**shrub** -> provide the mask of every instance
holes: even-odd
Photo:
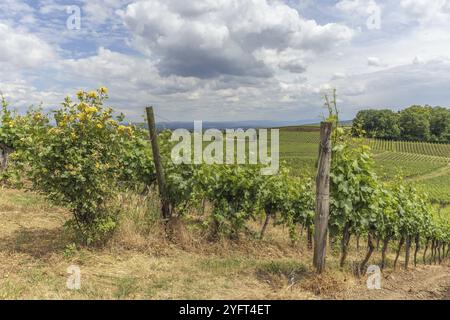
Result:
[[[32,107],[23,115],[19,115],[16,111],[9,108],[6,101],[2,96],[2,107],[0,111],[0,150],[1,154],[0,173],[0,181],[12,183],[20,183],[22,177],[24,172],[24,165],[31,159],[31,155],[29,151],[35,143],[36,139],[46,134],[49,128],[49,120],[47,116],[43,114],[41,108],[36,108]],[[15,166],[9,166],[8,162],[13,162]]]
[[[144,144],[141,134],[136,132],[133,127],[119,124],[123,119],[123,115],[114,119],[112,108],[106,108],[102,105],[107,98],[107,91],[105,87],[96,91],[86,92],[80,90],[77,94],[78,101],[74,102],[67,97],[59,110],[54,112],[55,126],[50,128],[46,134],[35,137],[35,141],[29,152],[31,156],[29,175],[35,187],[47,195],[54,203],[68,207],[73,214],[73,219],[68,222],[68,226],[73,226],[82,241],[88,244],[104,240],[115,229],[117,222],[117,214],[108,206],[108,202],[116,192],[126,183],[135,181],[143,178],[151,178],[151,165],[148,153],[144,149]]]

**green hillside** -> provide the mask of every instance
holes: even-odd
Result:
[[[387,141],[372,139],[366,139],[372,149],[376,163],[377,174],[385,180],[390,180],[400,173],[420,190],[426,192],[433,201],[437,203],[450,204],[450,145],[442,144],[421,142]],[[318,128],[313,126],[305,126],[303,127],[291,127],[281,128],[280,135],[280,150],[281,158],[293,171],[294,175],[313,175],[315,170],[315,164],[317,157],[319,137]]]

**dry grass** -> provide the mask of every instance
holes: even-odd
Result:
[[[261,241],[249,235],[233,242],[225,239],[215,242],[208,241],[207,233],[198,217],[190,216],[172,221],[173,238],[168,239],[158,218],[158,199],[152,194],[145,197],[132,194],[123,195],[115,200],[121,208],[121,226],[109,244],[101,248],[81,248],[74,245],[69,234],[63,229],[63,224],[71,216],[65,210],[51,206],[39,195],[8,189],[0,189],[0,261],[0,298],[5,299],[293,299],[348,298],[364,286],[364,282],[355,278],[347,269],[342,271],[337,266],[337,255],[329,255],[328,264],[333,271],[318,277],[311,270],[311,252],[305,248],[305,239],[294,245],[290,242],[287,231],[280,227],[269,226],[265,240]],[[66,289],[67,268],[71,265],[78,265],[81,270],[81,290]],[[364,249],[358,256],[353,249],[348,261],[361,259]],[[258,221],[252,227],[256,230],[260,227]]]

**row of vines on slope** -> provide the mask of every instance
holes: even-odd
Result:
[[[374,173],[374,163],[367,147],[354,142],[342,140],[334,148],[331,177],[331,208],[330,231],[332,236],[338,236],[341,240],[341,266],[343,266],[347,256],[349,243],[352,236],[358,238],[363,237],[367,239],[367,255],[361,263],[359,272],[364,269],[375,249],[375,243],[382,243],[381,255],[382,253],[381,267],[384,268],[386,263],[386,254],[389,246],[393,241],[397,243],[396,257],[394,263],[395,268],[401,251],[405,247],[405,268],[409,266],[412,245],[416,244],[413,256],[414,264],[417,264],[417,256],[422,244],[424,248],[424,263],[429,245],[433,245],[431,259],[440,261],[449,254],[450,244],[450,226],[447,220],[437,217],[431,204],[427,201],[425,196],[410,185],[404,183],[402,177],[398,177],[391,183],[381,182]]]
[[[106,87],[95,91],[77,93],[77,101],[66,98],[61,108],[47,115],[38,109],[32,109],[24,116],[10,111],[4,102],[1,116],[0,141],[13,151],[10,157],[12,165],[2,172],[0,179],[24,183],[45,194],[50,200],[71,210],[73,218],[69,223],[85,243],[94,243],[103,239],[113,232],[119,220],[116,210],[109,205],[113,196],[131,187],[140,192],[153,187],[155,183],[154,166],[146,130],[134,126],[122,124],[124,116],[114,117],[112,109],[104,106],[107,95]],[[379,181],[374,172],[370,150],[359,141],[350,137],[339,127],[333,135],[334,141],[331,180],[331,208],[330,231],[333,240],[341,240],[341,265],[345,263],[351,236],[367,237],[368,251],[361,268],[368,262],[374,249],[374,240],[383,241],[383,258],[391,242],[399,241],[397,258],[404,244],[408,258],[412,243],[416,245],[414,263],[419,249],[423,244],[425,257],[431,243],[431,258],[439,260],[448,255],[450,240],[450,228],[448,222],[434,217],[431,206],[414,189],[397,179],[395,184],[386,184]],[[285,167],[275,176],[262,176],[259,166],[243,165],[175,165],[171,160],[172,144],[169,131],[164,131],[158,136],[172,211],[181,217],[207,201],[213,207],[205,223],[214,238],[224,235],[235,239],[243,232],[249,232],[248,222],[260,218],[264,220],[259,236],[263,237],[271,220],[286,226],[293,241],[297,240],[298,225],[308,230],[309,247],[312,243],[315,198],[312,181],[308,178],[293,177]]]
[[[364,140],[360,138],[353,138],[339,126],[338,111],[336,104],[336,95],[334,90],[332,101],[325,95],[326,105],[329,111],[329,120],[335,125],[330,189],[331,197],[330,220],[330,234],[341,238],[341,253],[340,266],[344,266],[347,256],[351,236],[355,235],[359,239],[362,235],[367,238],[367,254],[355,271],[359,273],[363,272],[375,249],[375,243],[383,242],[381,267],[385,268],[387,248],[391,242],[398,241],[394,266],[396,267],[401,250],[405,245],[405,269],[409,264],[412,244],[415,243],[414,264],[417,264],[417,256],[421,243],[425,243],[424,258],[424,264],[430,241],[432,245],[431,260],[441,262],[443,258],[448,256],[450,251],[450,225],[448,221],[442,218],[437,218],[433,208],[425,195],[420,193],[410,185],[403,182],[403,178],[399,176],[390,184],[381,182],[375,174],[374,161],[370,151],[370,147],[364,144]],[[353,127],[353,136],[357,134]]]

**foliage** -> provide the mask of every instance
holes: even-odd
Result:
[[[7,147],[12,148],[14,144],[17,140],[17,136],[15,133],[15,131],[11,125],[12,120],[14,119],[14,115],[12,111],[8,109],[8,103],[2,95],[2,107],[0,113],[1,124],[0,129],[0,142],[2,145],[2,149]]]
[[[20,183],[24,166],[30,158],[29,150],[32,148],[36,141],[37,137],[42,137],[47,133],[49,126],[49,121],[48,116],[44,115],[41,108],[30,107],[24,115],[20,115],[14,110],[10,110],[6,101],[2,96],[2,108],[0,112],[0,149],[2,149],[6,158],[3,161],[7,164],[8,160],[12,160],[15,166],[6,166],[0,174],[0,181],[18,184]]]
[[[113,118],[113,109],[104,107],[104,102],[107,98],[107,88],[89,92],[78,91],[76,103],[67,97],[60,108],[52,113],[55,125],[50,126],[50,118],[34,111],[29,111],[26,116],[16,116],[9,123],[18,137],[14,141],[14,157],[22,170],[31,181],[36,189],[44,193],[54,203],[68,207],[73,214],[73,219],[67,225],[75,227],[82,241],[90,243],[102,240],[115,229],[117,217],[115,213],[107,204],[116,191],[122,188],[144,182],[149,183],[152,178],[153,167],[143,133],[135,130],[132,126],[122,126],[123,116]]]
[[[258,198],[263,177],[258,166],[244,165],[206,165],[201,167],[196,173],[196,180],[203,195],[213,206],[213,211],[211,217],[214,235],[216,236],[221,233],[234,237],[238,237],[238,233],[245,225],[246,221],[254,217],[258,210],[259,206]]]
[[[449,109],[440,107],[436,107],[431,110],[430,117],[430,125],[431,141],[450,141],[450,113]]]
[[[282,220],[281,221],[288,226],[291,240],[296,241],[298,236],[295,230],[295,225],[300,225],[304,227],[312,229],[314,225],[315,207],[315,198],[314,187],[311,179],[300,180],[291,178],[288,184],[288,200],[285,205],[286,207],[281,215]]]
[[[179,215],[185,214],[191,207],[197,207],[202,199],[201,191],[198,183],[196,174],[200,168],[193,164],[176,164],[172,161],[171,154],[172,148],[176,143],[170,140],[172,132],[169,130],[164,130],[158,134],[158,141],[167,187],[168,196],[172,211]]]
[[[410,184],[404,182],[403,177],[397,176],[393,182],[387,184],[379,181],[374,172],[373,162],[366,146],[354,145],[345,140],[334,147],[331,177],[331,211],[330,226],[332,233],[342,235],[342,246],[341,267],[345,260],[350,234],[360,235],[367,234],[383,240],[386,246],[392,240],[400,240],[399,247],[406,241],[407,246],[410,246],[412,241],[428,241],[432,240],[445,246],[449,245],[450,227],[448,221],[441,219],[435,219],[434,210],[426,196],[418,191]],[[366,263],[373,250],[373,242],[368,250],[366,258],[362,264]],[[382,264],[384,266],[384,252]]]
[[[427,195],[431,201],[435,203],[446,204],[450,204],[450,190],[449,185],[450,177],[450,173],[440,176],[432,177],[427,179],[414,182],[413,184],[418,191],[422,193]]]
[[[325,102],[324,105],[326,107],[328,114],[328,118],[327,116],[326,121],[331,122],[335,128],[338,126],[339,120],[339,111],[337,105],[337,98],[336,89],[333,89],[331,95],[325,94],[324,97]]]
[[[420,106],[411,106],[400,113],[399,121],[398,122],[401,129],[401,137],[406,140],[419,141],[430,141],[430,120],[429,122],[430,113],[428,108],[424,108]]]
[[[151,149],[149,146],[148,133],[146,130],[139,128],[134,128],[131,126],[124,126],[118,125],[118,133],[123,135],[127,130],[133,134],[124,136],[127,137],[121,140],[123,150],[125,150],[123,154],[119,155],[118,164],[118,168],[120,168],[120,173],[118,177],[118,182],[121,184],[122,188],[138,189],[145,188],[145,189],[155,184],[156,180],[156,177]]]
[[[373,170],[374,164],[369,152],[368,146],[356,144],[352,141],[349,141],[344,138],[341,142],[333,147],[333,156],[332,160],[330,189],[331,195],[330,226],[341,232],[348,223],[351,233],[361,234],[367,230],[371,221],[374,220],[374,210],[376,198],[375,193],[377,186],[377,180]]]
[[[399,112],[395,112],[390,110],[365,110],[359,111],[353,122],[352,132],[356,135],[362,129],[366,137],[393,140],[425,141],[432,142],[450,142],[450,110],[446,108],[414,105]]]
[[[295,226],[300,225],[311,228],[314,223],[315,197],[314,198],[312,182],[310,179],[292,177],[289,170],[285,167],[280,170],[279,174],[271,176],[264,177],[260,189],[258,197],[259,205],[263,210],[267,216],[275,216],[278,212],[280,215],[279,223],[286,225],[289,229],[291,240],[296,241],[298,237]]]
[[[353,133],[355,134],[357,129],[361,129],[365,131],[367,137],[373,138],[388,139],[400,139],[400,128],[398,122],[399,115],[391,110],[365,110],[358,113],[353,123]]]

